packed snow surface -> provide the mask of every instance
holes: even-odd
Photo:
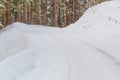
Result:
[[[120,80],[120,1],[116,0],[114,1],[105,2],[96,6],[89,8],[83,16],[76,23],[71,25],[66,28],[57,28],[49,27],[34,25],[29,25],[17,22],[0,31],[0,80]]]

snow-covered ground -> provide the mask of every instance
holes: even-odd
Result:
[[[14,23],[1,31],[0,32],[0,80],[120,80],[120,0],[117,0],[113,1],[105,2],[96,6],[89,8],[83,16],[76,23],[71,25],[66,28],[57,28],[49,27],[34,25],[28,25],[17,22],[18,23]]]

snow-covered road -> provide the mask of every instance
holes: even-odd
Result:
[[[106,2],[88,9],[88,11],[84,14],[82,18],[75,23],[66,28],[61,28],[63,29],[57,28],[49,27],[34,25],[28,25],[20,23],[15,23],[9,26],[4,30],[0,32],[0,80],[120,80],[120,17],[119,19],[120,5],[119,1],[115,0],[117,1],[112,1]],[[113,12],[110,10],[112,8]]]

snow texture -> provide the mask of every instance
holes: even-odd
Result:
[[[120,1],[118,0],[114,0],[116,1],[108,1],[93,7],[89,8],[81,18],[74,24],[73,24],[66,28],[60,28],[48,27],[36,25],[29,25],[17,22],[10,25],[1,31],[0,32],[0,80],[120,80]]]

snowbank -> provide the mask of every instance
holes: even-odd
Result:
[[[0,80],[120,80],[120,66],[119,68],[120,60],[120,26],[120,5],[119,0],[115,0],[117,1],[109,1],[90,8],[88,9],[81,19],[80,19],[74,24],[73,24],[66,28],[61,29],[59,28],[54,28],[35,25],[28,25],[21,23],[18,22],[11,25],[7,27],[7,28],[0,32]]]
[[[1,31],[0,36],[0,54],[1,52],[0,57],[0,61],[6,57],[12,55],[13,55],[19,52],[20,51],[25,49],[29,47],[29,41],[25,34],[21,32],[17,29],[14,27],[12,27],[4,31]]]
[[[81,17],[81,19],[76,22],[77,23],[73,25],[73,26],[75,25],[79,27],[80,26],[81,26],[86,29],[88,28],[93,30],[97,32],[98,31],[100,32],[101,29],[114,32],[117,31],[119,31],[120,29],[120,15],[119,17],[120,11],[120,5],[119,0],[117,1],[113,1],[105,2],[99,5],[95,6],[94,6],[88,9],[85,14]]]

